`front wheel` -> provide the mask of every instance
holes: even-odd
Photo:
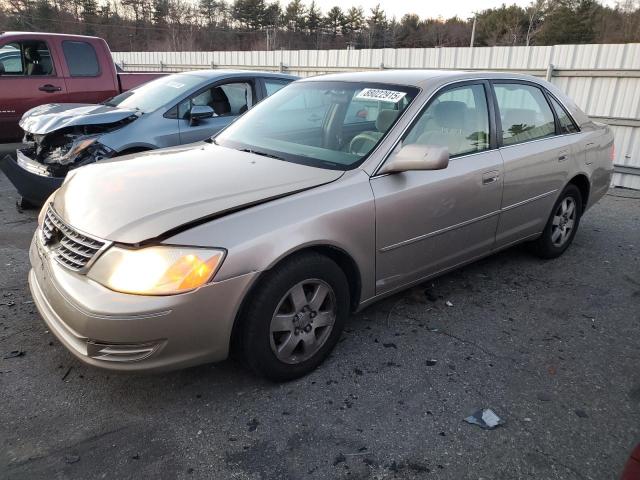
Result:
[[[337,343],[349,312],[350,297],[347,279],[338,265],[330,259],[321,255],[313,253],[293,257],[266,274],[249,300],[249,305],[242,318],[242,348],[246,362],[255,373],[275,381],[286,381],[305,375],[317,367],[327,356]]]
[[[574,185],[570,184],[564,190],[553,207],[551,215],[542,234],[537,240],[533,242],[533,248],[535,253],[542,258],[548,259],[555,258],[563,254],[573,240],[578,228],[582,212],[582,197],[579,189]]]

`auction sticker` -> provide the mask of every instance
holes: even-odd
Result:
[[[406,92],[381,89],[365,88],[354,98],[358,99],[382,101],[396,103],[400,101],[406,94]]]

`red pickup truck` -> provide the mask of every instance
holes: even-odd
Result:
[[[0,32],[0,143],[19,141],[22,135],[18,123],[24,112],[38,105],[49,103],[98,103],[116,95],[162,75],[158,73],[129,73],[119,72],[113,61],[109,47],[103,39],[95,37],[61,34],[18,32]]]

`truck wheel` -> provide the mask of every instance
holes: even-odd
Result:
[[[348,282],[342,270],[331,259],[316,253],[295,256],[266,274],[251,297],[249,305],[242,319],[242,349],[247,364],[257,374],[275,381],[287,381],[303,376],[317,367],[327,356],[337,343],[349,313],[350,298]]]

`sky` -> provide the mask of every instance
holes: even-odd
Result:
[[[483,0],[479,1],[469,0],[345,0],[316,0],[316,2],[325,13],[334,5],[338,5],[345,10],[354,5],[361,5],[365,10],[365,14],[369,13],[371,8],[379,3],[386,13],[388,18],[395,16],[399,20],[405,13],[416,13],[422,18],[435,18],[439,17],[448,18],[457,15],[462,18],[472,17],[473,12],[493,7],[499,6],[503,3],[511,4],[515,3],[522,6],[526,6],[530,0]]]
[[[435,18],[439,17],[448,18],[456,15],[464,19],[473,16],[473,12],[500,6],[504,3],[509,5],[514,3],[523,6],[529,5],[530,0],[431,0],[315,0],[325,14],[332,6],[339,5],[344,11],[353,5],[360,5],[364,8],[367,15],[372,7],[379,3],[389,18],[394,16],[399,20],[405,13],[416,13],[422,18]],[[615,0],[604,0],[604,4],[613,4]],[[287,4],[286,0],[280,3]],[[310,4],[310,0],[304,2]]]

